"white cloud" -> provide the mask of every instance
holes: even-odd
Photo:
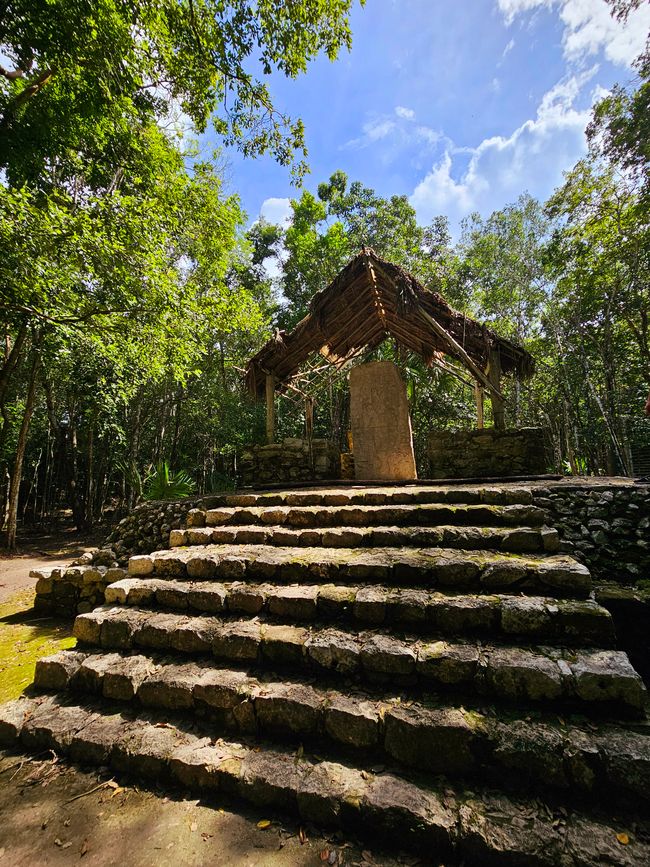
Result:
[[[387,164],[399,153],[403,153],[404,148],[417,143],[429,146],[437,144],[441,137],[441,133],[424,125],[414,125],[415,114],[413,110],[397,105],[394,112],[398,119],[394,121],[393,116],[380,116],[372,119],[363,124],[361,136],[351,139],[341,146],[341,150],[350,149],[362,149],[387,139],[385,149],[384,160]]]
[[[264,218],[268,222],[274,224],[279,224],[286,227],[290,222],[292,217],[292,211],[289,198],[278,198],[272,197],[264,200],[260,209],[260,218]]]
[[[621,23],[612,17],[609,5],[602,0],[496,0],[507,24],[511,24],[516,17],[538,8],[557,9],[564,26],[563,43],[565,57],[571,61],[578,61],[585,57],[603,52],[608,61],[618,65],[629,65],[643,50],[650,26],[650,4],[644,4],[630,13],[627,22]]]
[[[426,144],[431,145],[437,144],[441,139],[443,137],[441,133],[427,126],[420,125],[415,128],[415,134],[417,138]]]
[[[646,4],[630,14],[627,22],[624,26],[610,15],[610,8],[605,2],[595,3],[585,0],[567,0],[562,8],[561,17],[566,27],[563,40],[565,54],[570,60],[578,59],[583,56],[597,54],[602,48],[607,59],[616,65],[629,65],[643,51],[650,26],[650,5]]]
[[[516,17],[521,14],[541,6],[545,6],[549,7],[558,0],[497,0],[498,7],[503,14],[508,25],[511,24]]]
[[[496,136],[483,140],[475,149],[457,148],[449,144],[442,157],[417,185],[410,199],[421,222],[428,222],[435,214],[446,213],[454,224],[475,209],[485,214],[514,200],[525,190],[541,198],[546,198],[562,179],[562,171],[575,163],[585,151],[584,130],[590,115],[589,109],[579,110],[573,105],[583,87],[596,71],[596,66],[582,74],[560,82],[543,96],[534,119],[529,119],[507,136]],[[468,164],[464,163],[466,153],[470,156]]]
[[[501,83],[498,77],[494,77],[490,84],[490,89],[496,94],[500,93],[501,87]]]
[[[394,132],[397,127],[394,121],[384,117],[385,118],[375,118],[365,123],[362,127],[362,136],[352,139],[345,143],[343,148],[360,149],[386,138]]]
[[[510,51],[514,48],[515,44],[515,41],[512,37],[505,47],[502,53],[502,58],[505,58]]]

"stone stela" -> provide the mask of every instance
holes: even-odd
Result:
[[[379,361],[356,366],[351,370],[349,379],[351,424],[354,448],[355,476],[357,480],[412,480],[417,478],[411,425],[405,384],[395,364],[389,361]]]

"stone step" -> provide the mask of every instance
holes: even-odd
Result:
[[[642,681],[623,652],[612,650],[568,650],[549,647],[511,647],[416,639],[404,640],[379,631],[360,632],[315,626],[303,627],[264,622],[261,618],[238,620],[153,612],[142,609],[106,606],[76,617],[73,632],[80,644],[112,650],[138,649],[209,655],[228,662],[343,675],[373,682],[392,682],[481,695],[513,702],[547,702],[592,709],[602,708],[641,715],[646,705],[646,692]]]
[[[191,546],[214,544],[253,544],[291,547],[362,548],[383,547],[441,547],[471,550],[497,550],[516,553],[557,552],[560,544],[558,531],[547,527],[518,527],[514,528],[492,527],[481,528],[475,527],[442,526],[422,528],[416,527],[335,527],[328,529],[294,529],[281,526],[247,525],[231,525],[216,527],[193,527],[170,531],[170,547]]]
[[[129,558],[129,575],[153,575],[179,578],[266,581],[280,582],[335,583],[362,582],[409,586],[422,585],[435,588],[495,592],[522,592],[535,595],[584,598],[591,592],[591,577],[588,569],[567,555],[522,555],[480,551],[468,551],[440,548],[425,549],[409,548],[294,548],[263,545],[207,545],[161,551]]]
[[[421,485],[355,486],[356,485],[298,489],[287,491],[243,492],[206,496],[202,502],[202,510],[227,507],[314,506],[368,505],[448,504],[529,505],[533,503],[533,492],[529,486],[516,486],[511,483],[505,486],[495,485],[439,485],[433,486]]]
[[[423,504],[419,505],[353,505],[331,506],[278,506],[222,507],[188,515],[188,525],[197,526],[204,521],[207,526],[246,525],[262,525],[307,528],[387,526],[391,527],[414,526],[432,527],[454,525],[478,527],[502,526],[509,527],[531,527],[545,525],[548,516],[544,509],[531,505],[467,505]]]
[[[402,702],[399,696],[350,695],[331,688],[319,688],[303,682],[260,679],[245,671],[220,669],[207,662],[177,663],[168,659],[116,653],[91,654],[71,649],[37,661],[34,685],[42,690],[73,691],[103,695],[107,700],[132,701],[144,707],[196,713],[238,733],[276,736],[368,753],[380,760],[391,760],[430,773],[490,780],[511,789],[543,787],[589,796],[650,801],[650,730],[641,733],[624,727],[576,725],[553,716],[535,720],[477,711],[424,700]]]
[[[125,578],[108,586],[105,592],[105,603],[144,607],[157,607],[194,613],[265,614],[299,622],[320,621],[348,621],[371,625],[388,624],[415,632],[457,636],[486,636],[506,640],[514,638],[578,646],[614,647],[615,643],[613,620],[607,610],[591,601],[492,594],[457,594],[417,589],[394,588],[378,585],[291,584],[285,585],[236,582],[227,583],[179,581],[170,578]]]
[[[0,708],[0,735],[3,745],[35,752],[50,748],[80,763],[111,766],[117,774],[125,773],[155,781],[174,782],[199,796],[232,796],[262,808],[297,814],[306,822],[342,827],[366,838],[391,840],[444,863],[529,865],[535,867],[608,864],[623,867],[650,863],[650,847],[644,840],[646,829],[642,824],[637,834],[619,819],[602,820],[586,813],[537,801],[512,799],[495,790],[455,788],[446,778],[434,784],[387,771],[373,772],[347,764],[320,760],[307,754],[264,744],[244,744],[215,739],[213,730],[188,731],[186,724],[177,725],[167,716],[143,718],[127,711],[113,712],[111,708],[66,704],[53,697],[22,699]],[[627,832],[626,845],[616,835]]]

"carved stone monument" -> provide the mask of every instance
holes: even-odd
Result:
[[[389,361],[381,361],[355,366],[350,373],[350,407],[355,473],[356,480],[408,480],[417,478],[414,455],[412,433],[405,385],[395,364]]]

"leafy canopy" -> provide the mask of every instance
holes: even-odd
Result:
[[[174,110],[182,112],[201,133],[211,118],[226,143],[238,146],[247,156],[269,152],[283,165],[291,165],[295,151],[305,152],[303,125],[276,109],[263,78],[276,69],[292,79],[305,70],[308,63],[322,51],[333,61],[341,48],[351,46],[348,16],[353,0],[293,0],[289,3],[261,0],[145,0],[134,3],[123,0],[77,0],[6,0],[0,6],[0,50],[12,63],[0,68],[0,167],[6,168],[10,183],[41,178],[55,167],[60,178],[85,169],[107,186],[115,165],[136,163],[143,143],[140,137],[148,117],[169,118]],[[299,176],[306,169],[303,161],[295,168]]]

